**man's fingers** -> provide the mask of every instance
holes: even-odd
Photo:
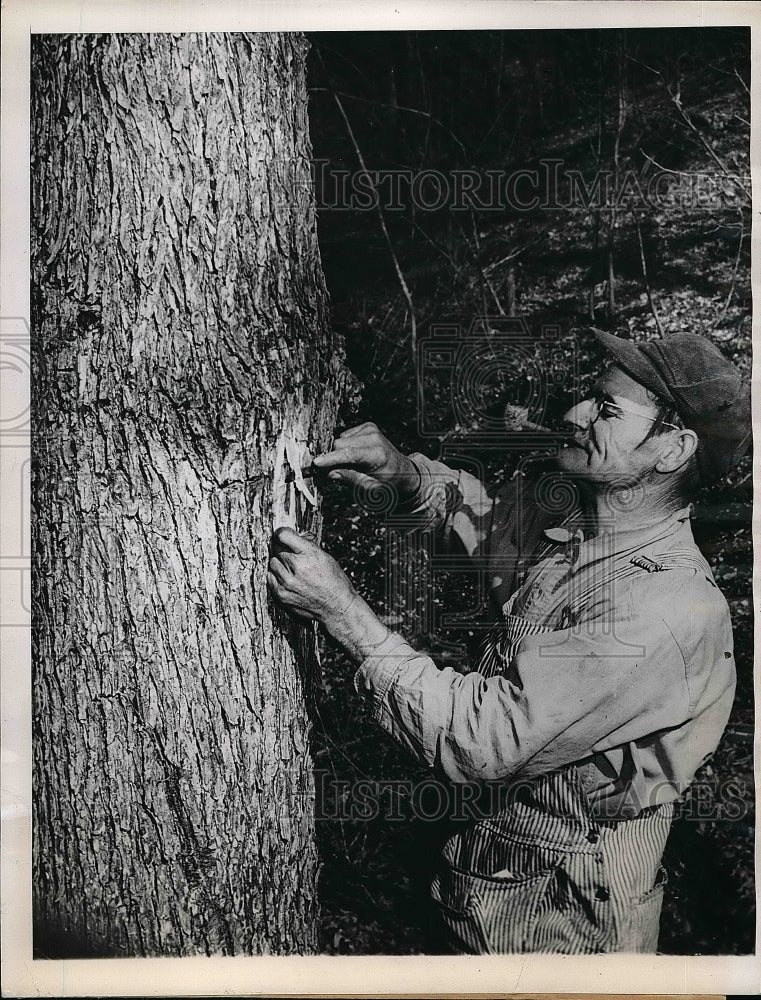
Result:
[[[345,452],[351,456],[350,462],[367,460],[368,450],[373,449],[377,450],[382,436],[376,425],[371,423],[366,423],[356,427],[350,428],[338,435],[333,442],[332,450],[316,456],[317,460],[322,459],[329,455],[341,452]],[[315,461],[319,468],[320,462]]]
[[[360,457],[363,453],[357,449],[349,448],[342,448],[317,457],[314,465],[326,473],[329,479],[341,481],[367,488],[377,485],[378,481],[375,477],[356,468],[357,465],[367,464],[367,458],[363,462]]]
[[[335,441],[361,436],[368,434],[375,434],[379,433],[378,426],[371,422],[365,422],[361,424],[344,430]]]
[[[349,469],[340,469],[342,470],[329,473],[329,478],[367,489],[378,488],[379,480],[367,474]]]
[[[317,455],[313,460],[313,468],[321,470],[328,470],[340,464],[345,461],[345,457],[342,451],[333,450]]]
[[[290,553],[284,552],[271,558],[269,562],[269,570],[276,578],[280,584],[285,585],[287,574],[292,574],[293,571],[291,566],[289,566],[286,560]]]
[[[274,542],[278,547],[294,553],[304,553],[317,547],[315,541],[312,540],[314,536],[299,533],[288,527],[281,527],[276,530],[274,534]]]
[[[358,463],[366,462],[366,453],[360,448],[339,446],[333,450],[317,456],[313,459],[313,464],[316,468],[327,470],[334,468],[352,466]]]

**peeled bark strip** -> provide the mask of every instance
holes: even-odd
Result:
[[[313,786],[305,703],[315,664],[313,631],[285,626],[268,602],[265,579],[271,530],[282,523],[313,528],[320,523],[308,500],[284,480],[290,462],[328,446],[343,385],[340,352],[328,326],[310,174],[304,70],[306,43],[300,35],[145,35],[40,36],[33,39],[32,180],[34,483],[34,911],[37,954],[54,957],[308,952],[316,947],[316,856],[313,837]]]

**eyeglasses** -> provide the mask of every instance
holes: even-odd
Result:
[[[590,401],[594,409],[594,414],[590,420],[590,425],[595,423],[600,418],[605,420],[619,417],[623,414],[628,414],[640,417],[654,423],[659,423],[659,418],[655,416],[651,416],[613,402],[605,398],[593,397]],[[672,423],[665,421],[660,421],[662,425],[674,429],[683,429]]]

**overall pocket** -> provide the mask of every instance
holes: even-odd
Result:
[[[535,947],[534,930],[538,916],[556,881],[560,862],[550,868],[527,876],[510,877],[488,876],[450,866],[434,881],[433,894],[441,909],[441,915],[452,933],[460,940],[465,951],[481,954],[498,954],[528,952]]]
[[[628,916],[619,944],[619,952],[656,953],[660,926],[660,918],[665,889],[668,879],[666,869],[660,866],[654,886],[633,901],[629,909]]]
[[[473,877],[473,891],[471,899],[471,912],[483,935],[486,954],[498,954],[533,951],[539,948],[535,938],[535,930],[539,916],[554,893],[559,867],[555,866],[528,876],[515,878]]]
[[[447,864],[434,879],[431,888],[431,894],[447,932],[448,944],[454,952],[462,954],[483,954],[485,946],[481,932],[471,915],[470,907],[473,888],[472,878],[466,873]]]

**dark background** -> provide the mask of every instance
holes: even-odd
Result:
[[[424,414],[417,399],[412,316],[418,342],[442,321],[467,329],[475,317],[491,316],[496,325],[523,318],[555,389],[540,415],[551,421],[582,386],[573,373],[594,368],[589,323],[638,339],[684,331],[707,335],[748,374],[750,370],[749,31],[744,28],[573,31],[324,33],[310,35],[310,114],[318,193],[320,247],[336,325],[345,337],[348,363],[362,387],[343,415],[343,427],[371,419],[400,447],[438,457],[452,447],[454,371],[422,372]],[[743,954],[754,950],[752,752],[751,458],[696,500],[694,532],[732,609],[739,683],[732,721],[717,752],[680,808],[664,859],[670,872],[659,947],[665,953]],[[323,819],[318,825],[322,857],[322,950],[332,953],[410,953],[435,950],[427,888],[447,825],[416,820],[403,793],[387,789],[388,808],[373,820]],[[426,569],[420,561],[392,551],[386,518],[351,494],[329,486],[325,493],[325,542],[379,614],[441,662],[458,663],[468,646],[468,625],[448,628],[424,618],[415,601],[388,592],[389,570],[401,559],[411,575]],[[548,158],[563,161],[540,206],[530,211],[448,204],[429,212],[403,194],[401,206],[338,208],[329,178],[339,171],[438,170],[451,179],[453,171],[539,169]],[[319,805],[324,816],[339,816],[348,793],[334,782],[411,780],[428,775],[360,714],[351,683],[353,669],[341,652],[327,644],[318,703],[315,761],[327,784]],[[646,187],[656,172],[672,177],[684,195],[670,198],[623,197],[617,206],[568,207],[568,170],[580,170],[589,185],[605,169],[621,184],[629,171]],[[530,397],[526,367],[515,363],[481,379],[475,411]],[[518,458],[479,443],[477,427],[460,431],[463,454],[476,451],[489,477],[509,477]],[[437,579],[434,609],[442,613],[468,601],[470,581],[452,574]],[[547,325],[559,330],[561,347],[547,360],[541,343]],[[422,416],[440,435],[420,437]]]

